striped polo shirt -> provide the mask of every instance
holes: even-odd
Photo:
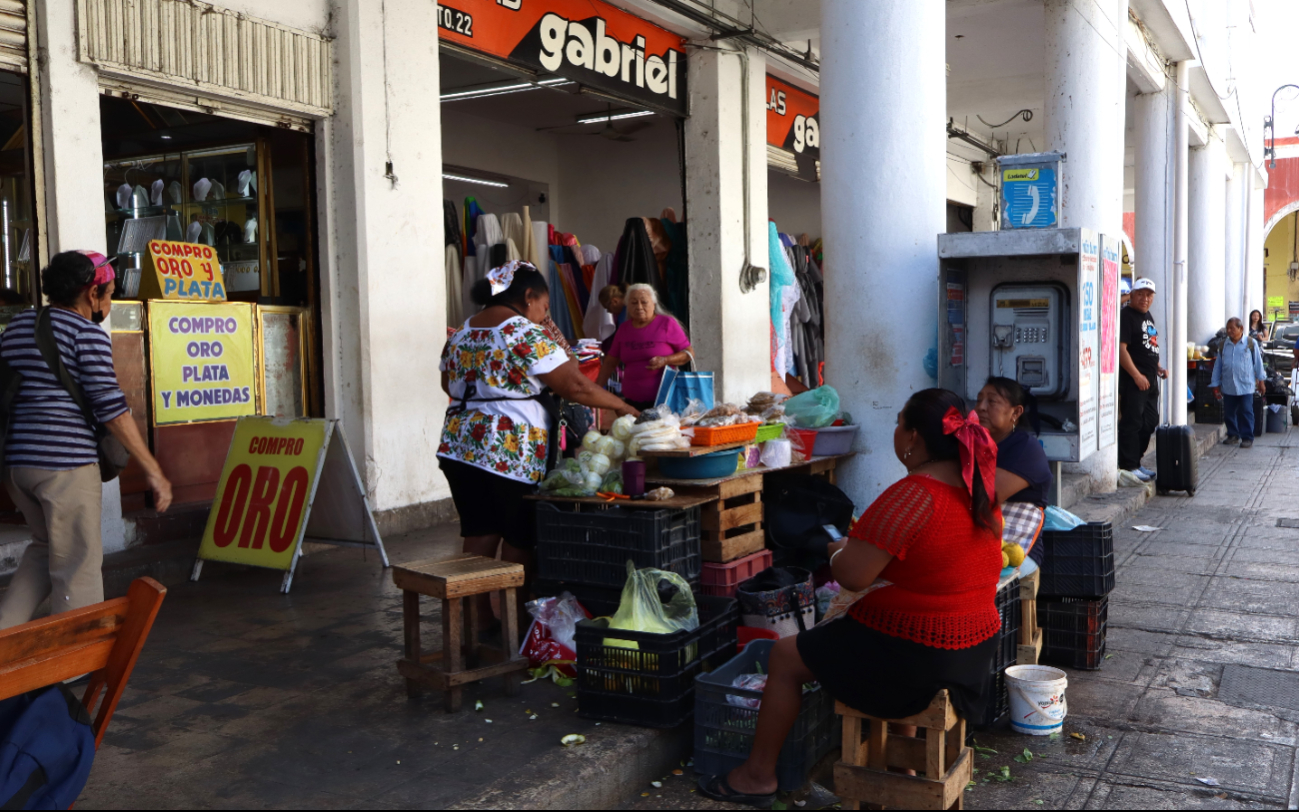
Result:
[[[11,467],[26,467],[49,470],[69,470],[98,462],[96,435],[74,401],[45,362],[35,341],[36,310],[27,310],[14,317],[0,337],[0,356],[24,378],[13,406],[10,430],[5,447],[5,464]],[[106,423],[128,411],[126,399],[118,384],[113,365],[111,338],[100,326],[72,311],[52,308],[50,312],[56,340],[65,366],[73,379],[80,383],[89,405],[100,423]]]

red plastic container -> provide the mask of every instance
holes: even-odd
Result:
[[[772,566],[772,551],[764,550],[724,564],[710,563],[704,564],[701,573],[701,592],[706,595],[725,597],[733,597],[739,584],[766,569]]]
[[[791,440],[795,451],[801,452],[806,458],[812,458],[818,434],[818,430],[814,429],[801,429],[790,426],[786,430],[786,438]]]

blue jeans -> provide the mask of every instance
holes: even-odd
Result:
[[[1253,441],[1255,437],[1255,430],[1254,397],[1252,393],[1246,395],[1236,396],[1223,394],[1225,421],[1228,437],[1238,437],[1243,441]]]

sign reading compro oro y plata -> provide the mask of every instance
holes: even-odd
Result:
[[[225,301],[227,297],[221,266],[214,248],[206,245],[160,240],[150,240],[146,254],[147,267],[143,269],[142,296],[147,299],[159,298],[192,301]]]
[[[539,71],[552,73],[604,91],[681,116],[688,114],[685,39],[599,0],[443,0],[438,7],[439,37],[442,41]]]
[[[242,303],[199,303],[155,301],[149,303],[149,332],[155,425],[233,418],[255,414],[255,378],[254,319],[251,305]]]

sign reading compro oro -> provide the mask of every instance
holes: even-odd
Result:
[[[254,318],[251,305],[240,303],[219,303],[207,304],[156,301],[149,303],[150,345],[152,361],[154,423],[163,424],[233,418],[255,414]]]
[[[214,248],[206,245],[152,239],[148,244],[147,256],[149,268],[145,269],[146,298],[178,299],[192,301],[225,301],[227,297],[220,263]]]
[[[290,570],[316,482],[327,437],[327,423],[322,420],[287,420],[271,418],[245,418],[238,422],[198,555],[203,559],[234,562],[281,570]]]

